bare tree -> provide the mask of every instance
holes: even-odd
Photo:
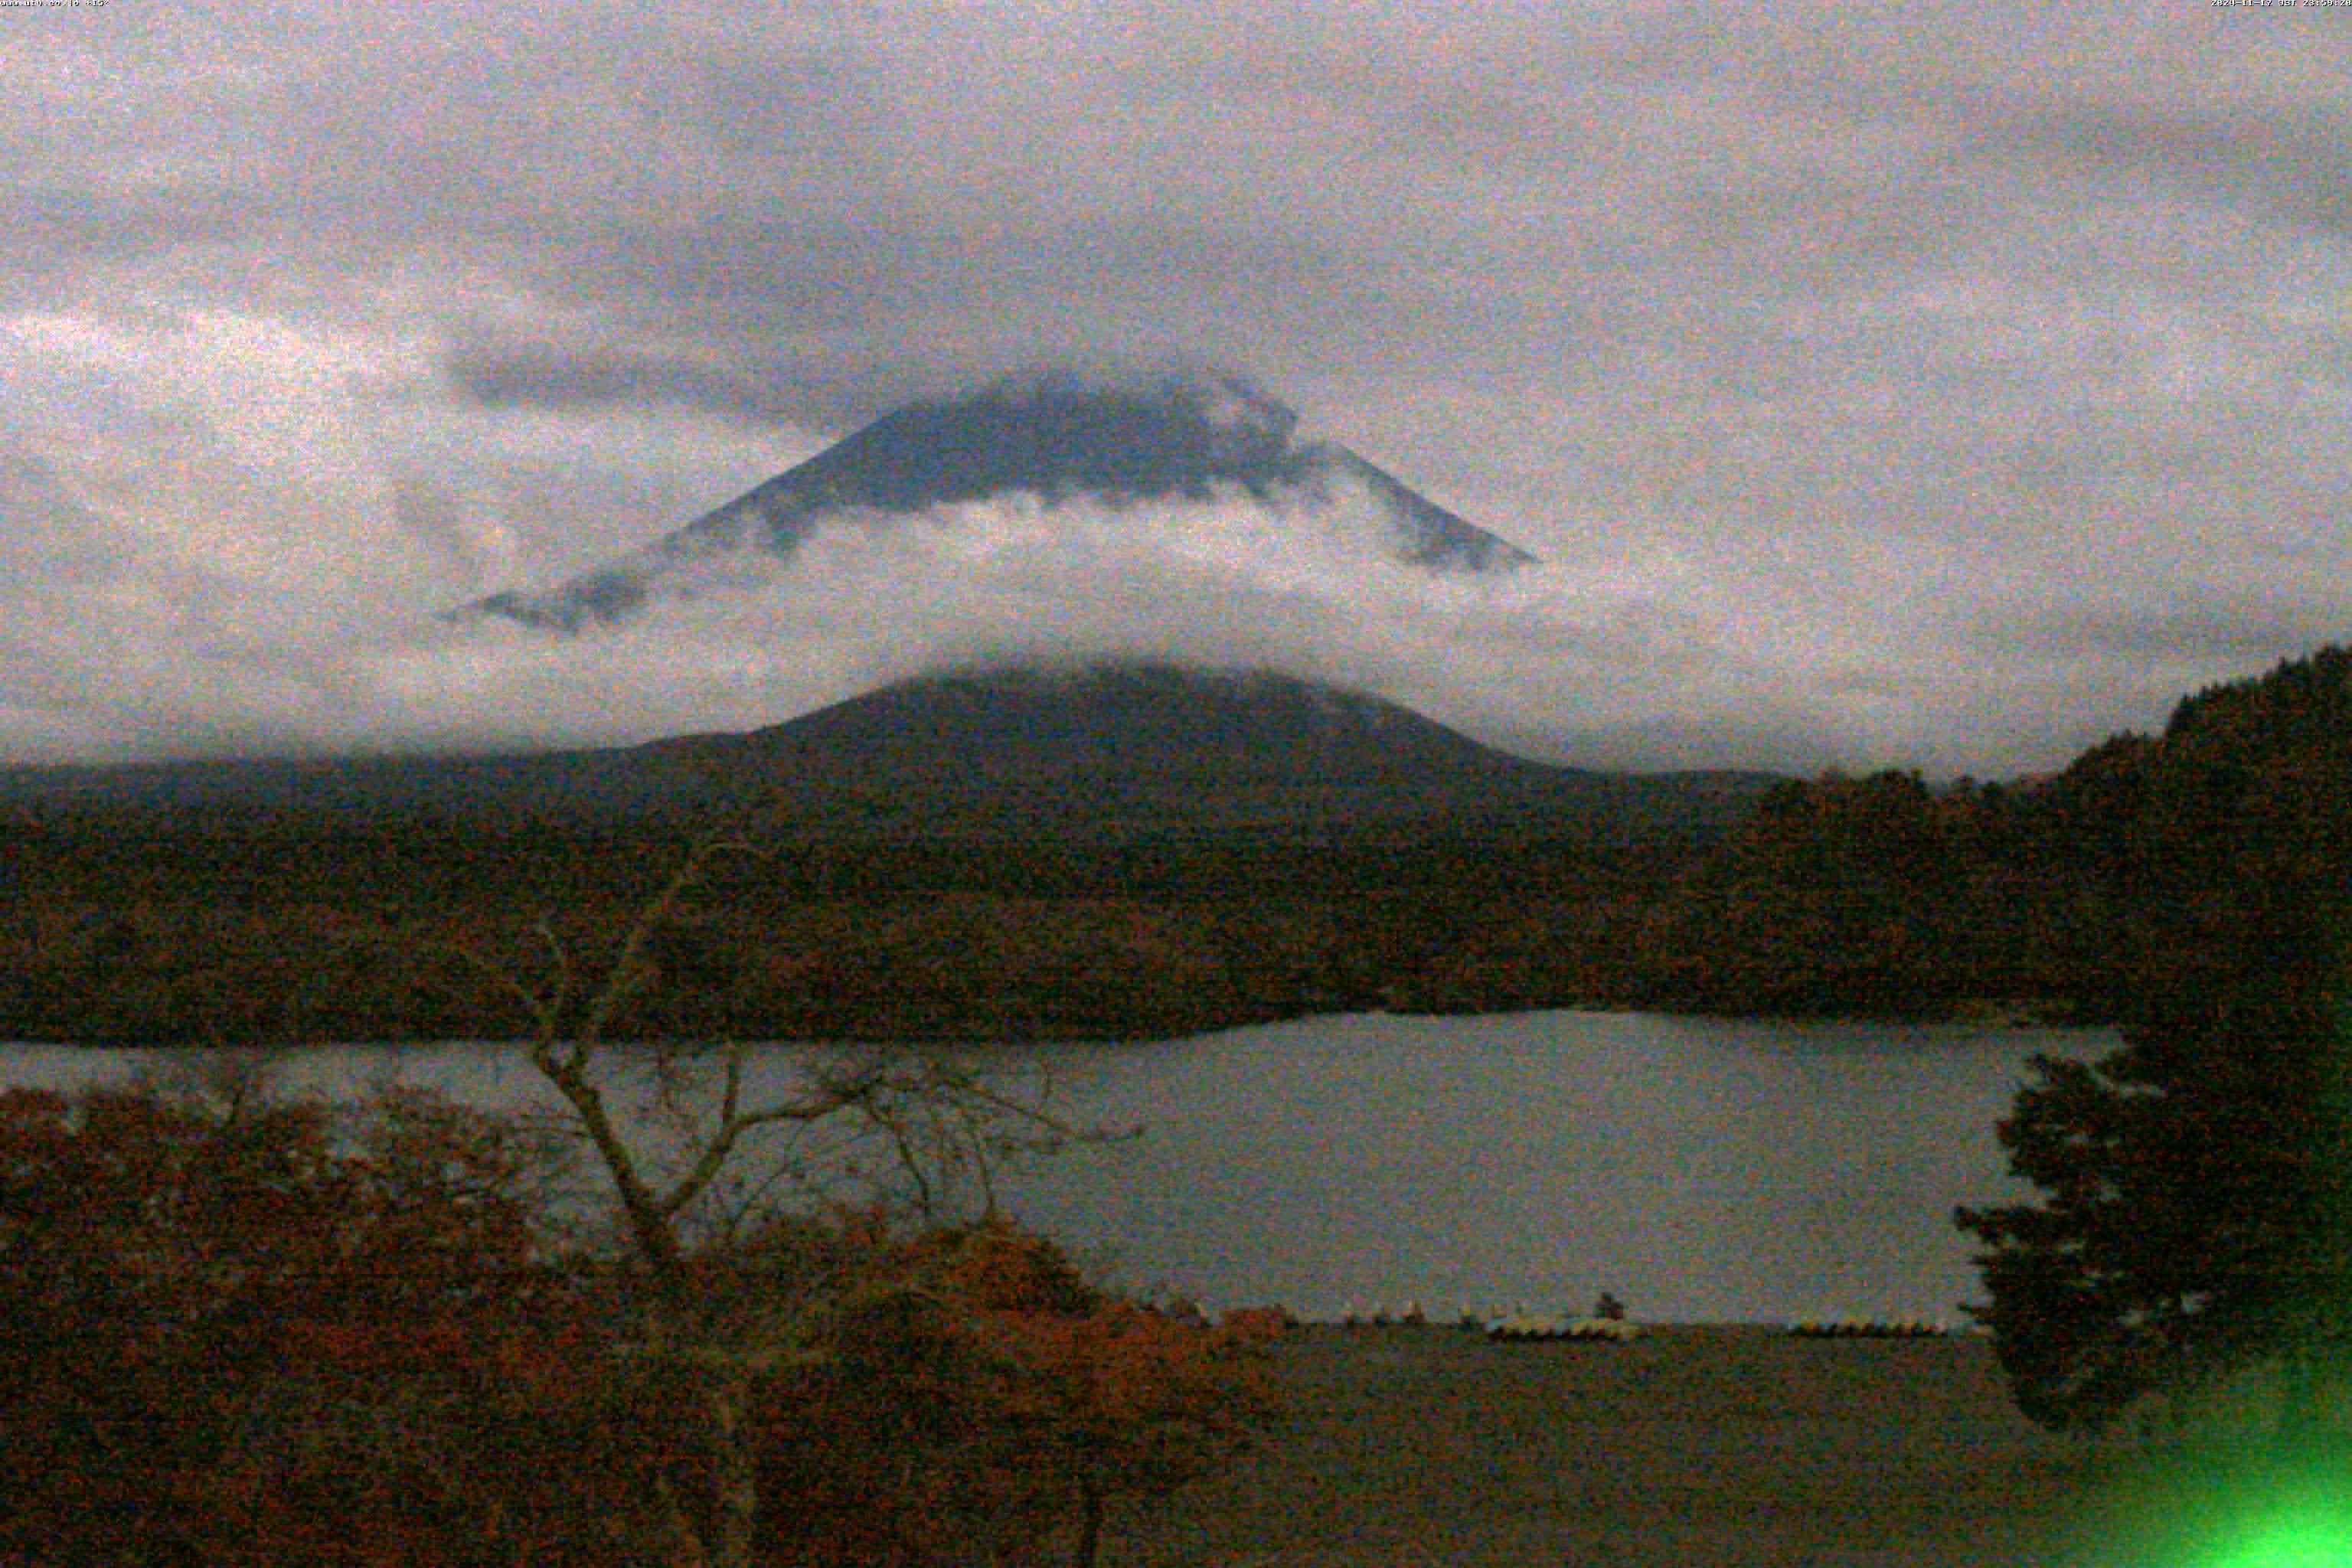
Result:
[[[750,1402],[758,1379],[814,1357],[818,1302],[805,1293],[772,1292],[763,1300],[726,1290],[709,1300],[714,1281],[695,1268],[693,1221],[730,1174],[753,1199],[766,1192],[784,1168],[775,1163],[746,1178],[742,1164],[759,1165],[758,1134],[777,1130],[835,1131],[845,1143],[877,1142],[927,1217],[961,1184],[976,1184],[983,1205],[992,1210],[992,1164],[1010,1148],[1045,1148],[1082,1135],[1051,1114],[1042,1096],[1020,1098],[1000,1089],[982,1074],[939,1056],[812,1060],[792,1088],[761,1095],[747,1092],[745,1045],[658,1042],[635,1059],[651,1076],[677,1146],[657,1162],[628,1137],[597,1068],[622,1006],[657,977],[648,949],[722,855],[755,852],[740,835],[706,838],[637,911],[613,955],[600,969],[588,966],[545,919],[536,928],[546,959],[537,983],[472,948],[459,948],[462,957],[520,1003],[530,1022],[529,1060],[568,1106],[578,1133],[612,1184],[628,1251],[645,1273],[644,1353],[651,1366],[671,1372],[677,1394],[696,1407],[704,1466],[691,1489],[661,1480],[668,1538],[662,1548],[674,1568],[749,1568],[761,1502]]]

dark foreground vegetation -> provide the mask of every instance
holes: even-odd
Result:
[[[1097,1561],[1109,1508],[1217,1468],[1267,1411],[1247,1327],[1213,1331],[1091,1289],[1050,1242],[997,1222],[913,1225],[868,1208],[780,1214],[703,1234],[565,1234],[547,1199],[556,1150],[522,1127],[409,1091],[344,1109],[146,1087],[64,1098],[24,1089],[0,1096],[0,1422],[10,1461],[0,1473],[0,1562],[26,1568],[161,1565],[312,1568],[961,1564]]]
[[[1922,1016],[1990,1007],[2066,1021],[2120,1021],[2156,976],[2194,974],[2208,932],[2284,861],[2352,868],[2352,655],[2336,648],[2183,701],[2162,737],[2117,736],[2051,778],[1931,787],[1906,773],[1799,782],[1687,778],[1643,792],[1510,763],[1452,736],[1394,738],[1386,718],[1339,741],[1297,742],[1314,715],[1268,701],[1196,734],[1160,711],[1025,752],[1044,779],[984,749],[992,710],[924,752],[906,714],[864,715],[852,748],[763,741],[753,770],[730,741],[733,782],[789,780],[831,766],[825,790],[780,784],[745,815],[745,840],[655,942],[661,982],[630,1002],[623,1031],[646,1037],[1001,1038],[1156,1037],[1328,1009],[1492,1010],[1566,1005],[1781,1015]],[[520,1036],[528,1022],[462,953],[535,952],[541,925],[592,951],[739,795],[650,805],[648,773],[610,759],[566,763],[578,797],[633,802],[607,809],[480,810],[456,801],[300,808],[302,794],[173,806],[152,792],[32,798],[0,806],[10,897],[0,911],[0,1038],[99,1043],[242,1043]]]

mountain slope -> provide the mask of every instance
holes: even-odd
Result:
[[[1534,558],[1431,501],[1356,454],[1332,443],[1295,444],[1296,414],[1243,378],[1175,375],[1116,382],[1053,371],[999,382],[969,397],[909,404],[803,463],[615,563],[540,593],[501,592],[450,613],[454,619],[497,616],[531,626],[569,631],[625,618],[657,595],[684,589],[695,563],[746,550],[788,560],[817,528],[831,523],[867,525],[932,508],[1024,492],[1052,505],[1082,499],[1110,506],[1176,497],[1204,501],[1224,490],[1274,510],[1331,506],[1344,490],[1360,490],[1390,532],[1383,545],[1398,558],[1431,571],[1506,572]]]
[[[1741,775],[1614,776],[1538,763],[1494,751],[1393,703],[1261,669],[1217,671],[1130,662],[1055,670],[1011,667],[919,678],[750,735],[688,739],[650,748],[715,777],[773,786],[786,805],[822,815],[853,798],[908,822],[1040,836],[1243,830],[1322,835],[1391,826],[1629,832],[1717,828],[1735,819],[1770,781]]]
[[[424,816],[472,824],[691,821],[770,799],[807,829],[855,833],[881,823],[979,837],[1089,837],[1238,831],[1314,837],[1412,826],[1458,830],[1596,831],[1612,836],[1718,828],[1736,819],[1771,780],[1745,774],[1612,775],[1537,763],[1493,751],[1396,705],[1266,672],[1212,672],[1160,665],[1102,665],[1064,671],[1011,668],[919,678],[751,733],[694,736],[629,748],[498,757],[399,757],[0,770],[0,805],[139,816],[201,829],[238,815],[338,823]]]

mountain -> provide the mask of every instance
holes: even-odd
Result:
[[[539,593],[503,591],[448,613],[454,620],[495,616],[564,632],[625,618],[660,594],[688,591],[694,564],[749,549],[788,560],[817,529],[832,524],[869,525],[937,507],[1025,492],[1054,505],[1081,499],[1113,507],[1174,497],[1205,501],[1220,492],[1238,492],[1272,510],[1329,506],[1343,490],[1360,490],[1389,528],[1388,546],[1399,559],[1435,572],[1503,572],[1533,562],[1527,552],[1430,501],[1366,459],[1332,442],[1297,442],[1297,414],[1244,378],[1181,374],[1111,378],[1053,370],[999,381],[969,396],[910,403],[803,463],[614,563]]]
[[[751,733],[693,736],[626,748],[499,757],[394,757],[0,770],[0,805],[123,813],[198,825],[246,816],[335,822],[425,816],[474,824],[693,821],[751,801],[772,801],[794,825],[824,834],[902,826],[972,837],[1110,838],[1236,831],[1315,837],[1408,826],[1473,832],[1596,832],[1609,837],[1719,828],[1737,819],[1773,779],[1746,774],[1617,775],[1542,764],[1494,751],[1388,701],[1283,675],[1148,664],[1108,664],[1057,669],[1008,668],[919,677]]]
[[[750,735],[691,738],[647,748],[714,778],[762,781],[786,806],[824,816],[852,797],[913,823],[1038,837],[1242,830],[1324,835],[1391,827],[1627,832],[1718,828],[1736,819],[1773,779],[1740,774],[1617,775],[1538,763],[1493,750],[1390,701],[1265,670],[1213,670],[1152,663],[1109,663],[1059,668],[1008,667],[929,676],[900,683]]]

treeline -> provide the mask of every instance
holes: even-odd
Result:
[[[640,1037],[950,1039],[1160,1037],[1325,1010],[1536,1004],[1591,989],[1590,944],[1562,939],[1585,915],[1652,883],[1662,855],[1571,840],[1389,828],[1316,838],[1238,833],[1123,840],[761,832],[710,861],[707,880],[651,942],[660,982],[632,999],[619,1025]],[[684,832],[542,827],[509,833],[447,822],[396,820],[354,827],[270,821],[215,822],[207,832],[24,812],[6,824],[14,895],[0,921],[0,1038],[133,1044],[517,1037],[527,1022],[489,971],[540,963],[550,930],[572,950],[598,956],[691,846]]]
[[[1750,819],[1642,910],[1622,954],[1621,998],[1634,1005],[1747,1013],[1936,1014],[1982,1002],[2023,1003],[2048,1016],[2127,1023],[2160,991],[2231,984],[2244,973],[2330,961],[2337,944],[2315,939],[2352,881],[2352,651],[2334,647],[2182,700],[2161,737],[2116,736],[2049,779],[1932,789],[1906,773],[1784,785],[1767,796]]]
[[[2107,744],[2052,782],[2019,786],[1961,784],[1933,790],[1913,773],[1790,784],[1773,792],[1721,850],[1655,897],[1640,914],[1622,956],[1622,1000],[1641,1006],[1771,1015],[1899,1016],[1945,1013],[1973,1006],[2086,1019],[2108,1016],[2122,983],[2116,938],[2136,892],[2128,847],[2138,830],[2124,805],[2134,797],[2146,744],[2126,738]]]
[[[2162,738],[2109,757],[2108,900],[2120,1047],[2095,1062],[2042,1058],[1998,1131],[2013,1174],[2041,1190],[2036,1201],[1958,1209],[1956,1223],[1977,1239],[1989,1302],[1969,1310],[1990,1329],[2021,1409],[2044,1426],[2094,1430],[2128,1421],[2158,1435],[2198,1497],[2333,1488],[2345,1472],[2345,1373],[2352,1364],[2352,1079],[2346,1074],[2352,956],[2352,654],[2334,649],[2182,702]],[[2189,1560],[2211,1543],[2170,1533],[2199,1510],[2184,1505],[2150,1510],[2165,1533],[2131,1555],[2144,1561]]]

